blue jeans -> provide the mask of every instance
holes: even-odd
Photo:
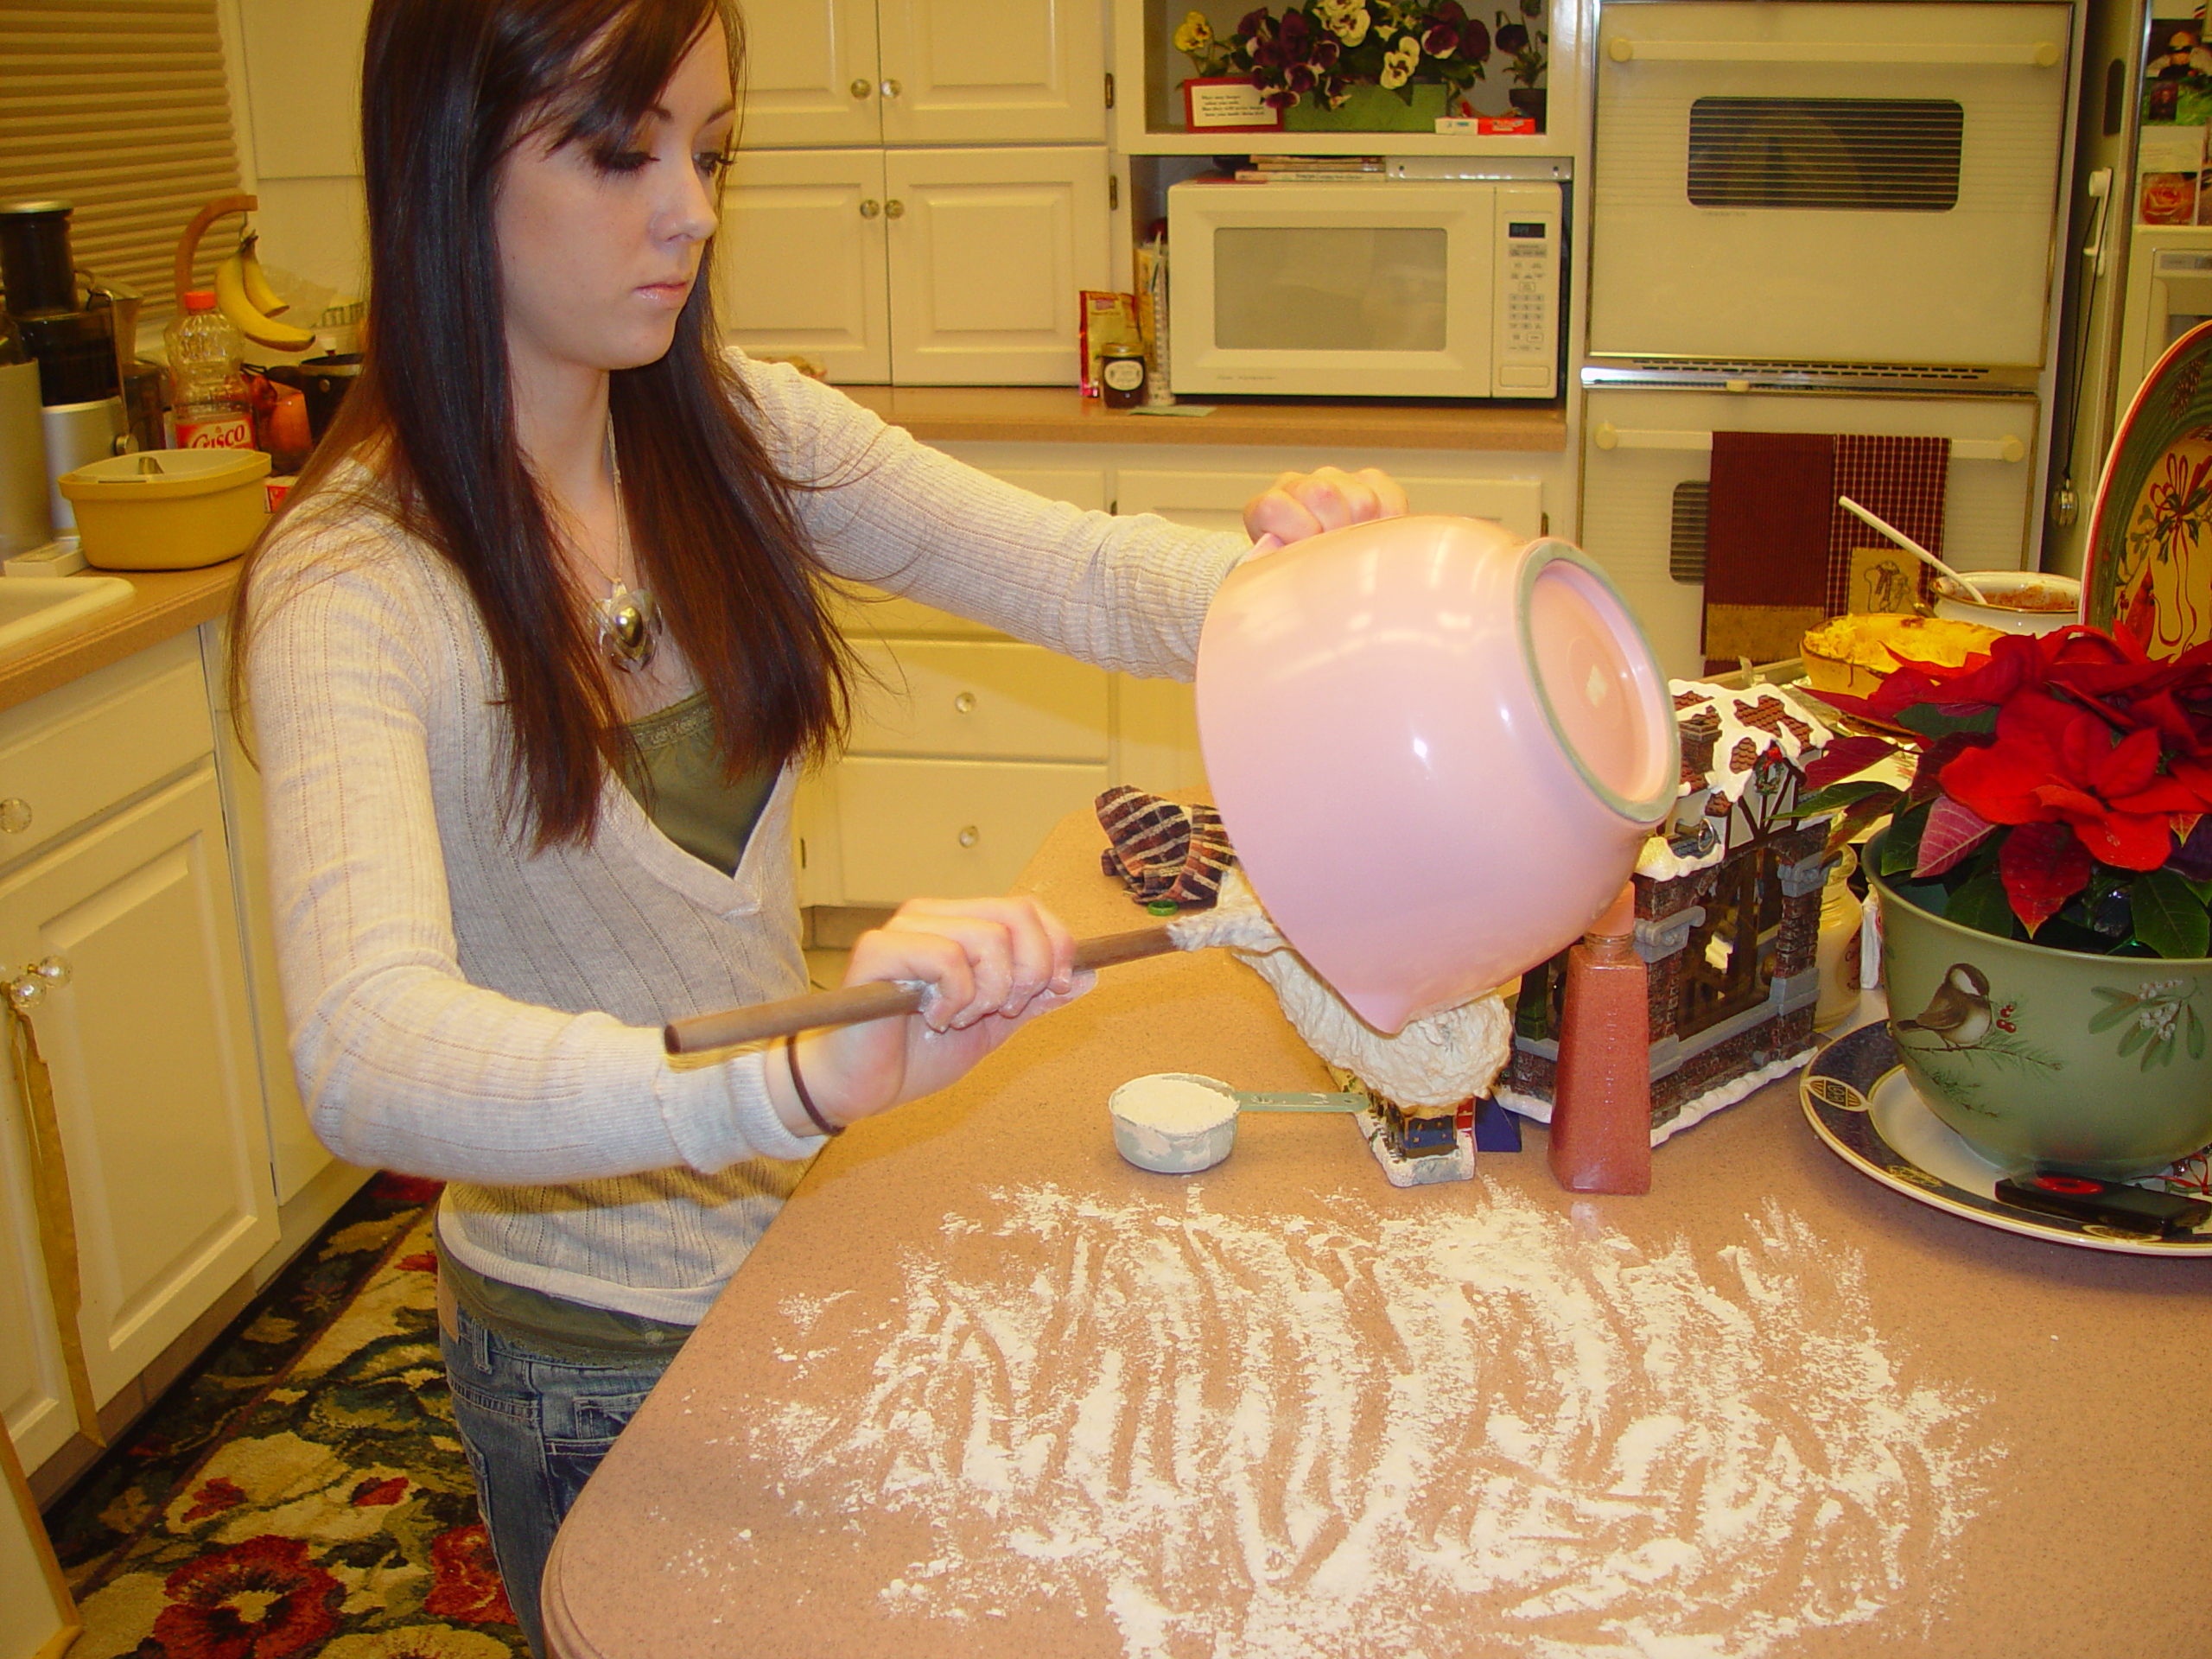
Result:
[[[456,1306],[448,1330],[442,1320],[441,1339],[456,1422],[477,1490],[480,1510],[511,1605],[535,1655],[547,1655],[538,1598],[543,1567],[560,1522],[599,1464],[664,1371],[673,1355],[625,1360],[618,1363],[584,1363],[533,1348],[493,1331]]]

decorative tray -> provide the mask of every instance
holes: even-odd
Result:
[[[2183,334],[2161,357],[2134,396],[2118,429],[2094,504],[2085,554],[2083,613],[2088,623],[2108,630],[2123,619],[2147,642],[2151,656],[2171,659],[2212,635],[2212,322]]]
[[[1847,1033],[1815,1057],[1800,1078],[1800,1104],[1815,1132],[1839,1157],[1873,1179],[1917,1201],[1993,1228],[2081,1248],[2152,1255],[2212,1255],[2212,1222],[2187,1236],[2164,1239],[2041,1213],[2005,1203],[1995,1195],[1995,1184],[2009,1172],[1974,1151],[1928,1109],[1902,1069],[1887,1024],[1879,1021]],[[2205,1158],[2202,1154],[2144,1185],[2167,1188],[2202,1180]]]

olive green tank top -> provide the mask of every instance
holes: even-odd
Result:
[[[638,764],[624,770],[623,782],[658,829],[677,845],[726,874],[734,874],[777,781],[778,769],[764,765],[728,782],[716,750],[711,707],[702,691],[631,723]],[[673,1354],[690,1328],[594,1306],[480,1275],[443,1252],[440,1264],[461,1304],[484,1325],[562,1357],[585,1362]]]

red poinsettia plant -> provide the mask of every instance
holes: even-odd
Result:
[[[1878,873],[1910,901],[1978,930],[2082,952],[2198,958],[2212,952],[2212,644],[2171,660],[2153,660],[2124,624],[2113,633],[2075,625],[2041,637],[2005,635],[1958,667],[1904,662],[1870,697],[1827,696],[1840,711],[1900,735],[1844,735],[1808,766],[1801,815],[1835,812],[1832,842],[1846,842],[1886,815],[1891,822],[1878,848]],[[1907,785],[1861,775],[1902,753],[1913,762]]]

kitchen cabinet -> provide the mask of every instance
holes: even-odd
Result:
[[[717,309],[728,336],[753,355],[802,354],[821,365],[832,382],[915,385],[1075,385],[1079,378],[1077,291],[1112,286],[1108,156],[1103,146],[988,148],[747,150],[740,155],[727,181],[715,273]]]
[[[0,715],[0,969],[10,981],[32,964],[60,958],[71,977],[38,1004],[32,1017],[51,1078],[73,1212],[83,1297],[78,1323],[95,1403],[113,1400],[250,1272],[278,1239],[278,1220],[207,693],[195,635],[188,632]],[[72,1428],[45,1357],[52,1321],[42,1284],[17,1257],[40,1262],[22,1212],[28,1154],[19,1109],[11,1103],[1,1170],[10,1208],[2,1299],[18,1303],[35,1332],[31,1363],[4,1374],[10,1428],[35,1464]]]
[[[743,144],[758,148],[986,143],[1105,143],[1105,29],[1098,0],[783,0],[781,4],[748,9]]]

